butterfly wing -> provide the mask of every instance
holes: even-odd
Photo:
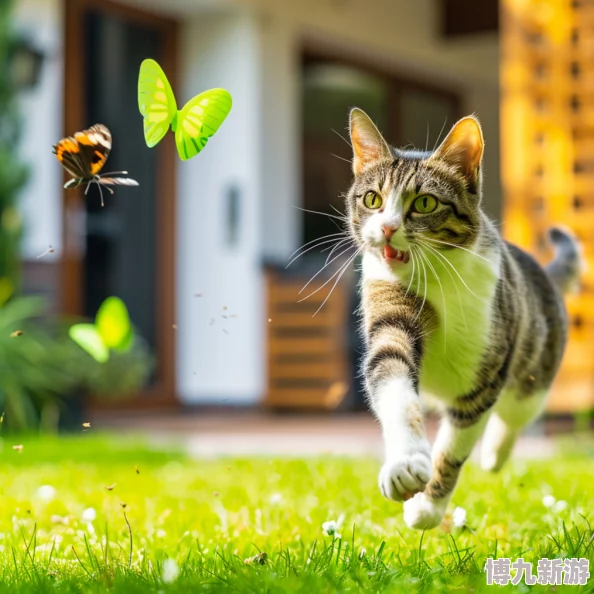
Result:
[[[99,334],[103,342],[108,348],[120,351],[125,351],[130,347],[133,337],[133,332],[127,308],[121,299],[112,296],[107,298],[101,305],[97,313],[95,324]]]
[[[231,110],[232,100],[230,93],[224,89],[210,89],[190,100],[178,114],[175,138],[179,155],[182,160],[187,160],[198,154],[207,143],[209,138],[215,134]]]
[[[81,132],[77,132],[73,137],[78,143],[80,150],[80,156],[84,163],[85,168],[88,178],[98,174],[103,167],[111,150],[112,144],[112,137],[108,128],[101,124],[96,124],[90,128]]]
[[[87,174],[84,167],[84,163],[81,158],[80,152],[80,148],[77,141],[72,137],[68,137],[59,141],[53,148],[53,152],[66,171],[76,179],[83,179]]]
[[[66,170],[77,180],[88,180],[100,172],[106,161],[112,147],[111,134],[103,124],[96,124],[90,128],[77,133],[72,137],[64,138],[53,147],[53,152]]]
[[[171,86],[164,72],[157,62],[151,59],[145,59],[141,64],[138,83],[138,97],[139,109],[144,118],[144,130],[145,142],[149,148],[155,146],[166,134],[177,112],[177,106]]]
[[[100,185],[112,185],[135,186],[139,186],[139,183],[135,180],[130,178],[118,177],[113,178],[111,177],[101,177],[99,181]]]
[[[105,344],[98,330],[94,324],[83,323],[74,325],[69,328],[69,337],[75,342],[99,363],[106,363],[109,359],[109,349]]]

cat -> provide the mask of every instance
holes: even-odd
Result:
[[[363,371],[370,407],[381,425],[386,457],[378,478],[383,496],[404,503],[404,520],[411,528],[430,529],[440,525],[464,464],[483,432],[481,464],[485,470],[498,471],[507,459],[521,430],[541,413],[563,354],[569,325],[561,293],[576,283],[580,269],[580,245],[570,231],[555,227],[549,235],[555,249],[554,261],[544,270],[530,255],[503,240],[481,207],[483,136],[479,120],[471,115],[458,121],[438,148],[428,152],[390,148],[370,118],[356,107],[350,114],[354,180],[346,196],[348,232],[362,253],[361,311],[366,350]],[[443,415],[432,451],[426,437],[420,394],[436,403]]]

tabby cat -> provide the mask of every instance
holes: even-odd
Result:
[[[567,336],[567,320],[562,295],[578,278],[581,251],[572,234],[556,227],[550,234],[556,256],[545,270],[526,252],[504,241],[481,208],[483,140],[480,124],[473,115],[458,121],[438,149],[428,152],[391,149],[369,117],[357,108],[350,113],[354,181],[346,197],[349,232],[362,252],[362,307],[366,354],[363,371],[371,408],[381,424],[385,446],[385,461],[379,475],[379,486],[384,496],[404,503],[404,519],[411,528],[426,529],[440,525],[463,465],[483,432],[481,465],[484,469],[495,471],[506,461],[521,430],[542,412],[549,390],[561,360]],[[425,433],[420,395],[433,401],[444,414],[432,452]]]

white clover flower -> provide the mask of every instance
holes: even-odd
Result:
[[[166,535],[166,531],[162,529],[158,529],[156,532],[156,536],[159,538],[164,538]]]
[[[162,567],[162,578],[163,582],[167,584],[172,583],[178,578],[180,571],[177,563],[174,559],[168,558],[163,562]]]
[[[88,523],[93,522],[96,518],[96,510],[93,508],[89,507],[84,510],[82,514],[81,518],[83,522]]]
[[[555,503],[556,500],[554,496],[550,495],[547,495],[543,497],[542,501],[546,508],[552,508]]]
[[[465,509],[461,507],[455,507],[452,517],[453,525],[459,528],[465,526],[467,517],[467,513]]]
[[[67,525],[69,522],[69,518],[66,516],[61,516],[57,514],[54,514],[50,516],[50,521],[55,524],[62,524]]]
[[[556,501],[553,507],[553,511],[559,513],[564,511],[568,508],[568,504],[567,502],[563,500],[558,500],[560,501]]]
[[[45,501],[50,501],[54,498],[56,494],[56,490],[53,486],[49,485],[44,485],[39,487],[36,493],[37,497]]]
[[[342,514],[337,520],[333,520],[327,521],[322,524],[322,528],[325,534],[329,536],[333,536],[336,538],[342,538],[338,530],[341,526],[343,522],[344,518],[344,514]]]
[[[281,494],[279,493],[273,493],[270,497],[269,501],[271,505],[275,505],[280,504],[283,498]]]

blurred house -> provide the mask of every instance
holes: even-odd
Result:
[[[499,175],[499,69],[498,10],[496,1],[406,0],[144,0],[16,0],[17,26],[44,57],[38,84],[22,91],[24,125],[23,156],[32,164],[32,177],[22,201],[27,228],[25,255],[28,289],[49,294],[57,311],[92,316],[105,296],[115,293],[127,302],[135,325],[156,351],[158,364],[153,384],[137,401],[140,406],[175,404],[281,404],[335,406],[346,394],[351,406],[357,402],[357,385],[352,381],[358,350],[354,321],[356,271],[350,268],[319,315],[312,318],[336,278],[310,299],[298,304],[298,291],[324,263],[329,251],[311,250],[285,272],[290,256],[301,245],[336,230],[332,219],[298,209],[335,214],[350,180],[347,114],[354,105],[367,110],[393,145],[434,146],[440,133],[465,113],[475,112],[481,119],[487,141],[485,161],[485,205],[492,217],[499,218],[502,205]],[[211,87],[225,87],[233,94],[234,106],[228,119],[200,156],[184,164],[178,159],[170,136],[154,149],[145,147],[137,104],[138,67],[145,57],[157,58],[168,74],[180,106],[192,96]],[[57,140],[100,121],[109,126],[115,141],[106,171],[126,169],[140,184],[140,188],[118,188],[101,209],[95,187],[87,195],[62,189],[65,177],[50,148]],[[317,290],[337,271],[338,259],[307,288]],[[37,259],[51,245],[55,251]]]

